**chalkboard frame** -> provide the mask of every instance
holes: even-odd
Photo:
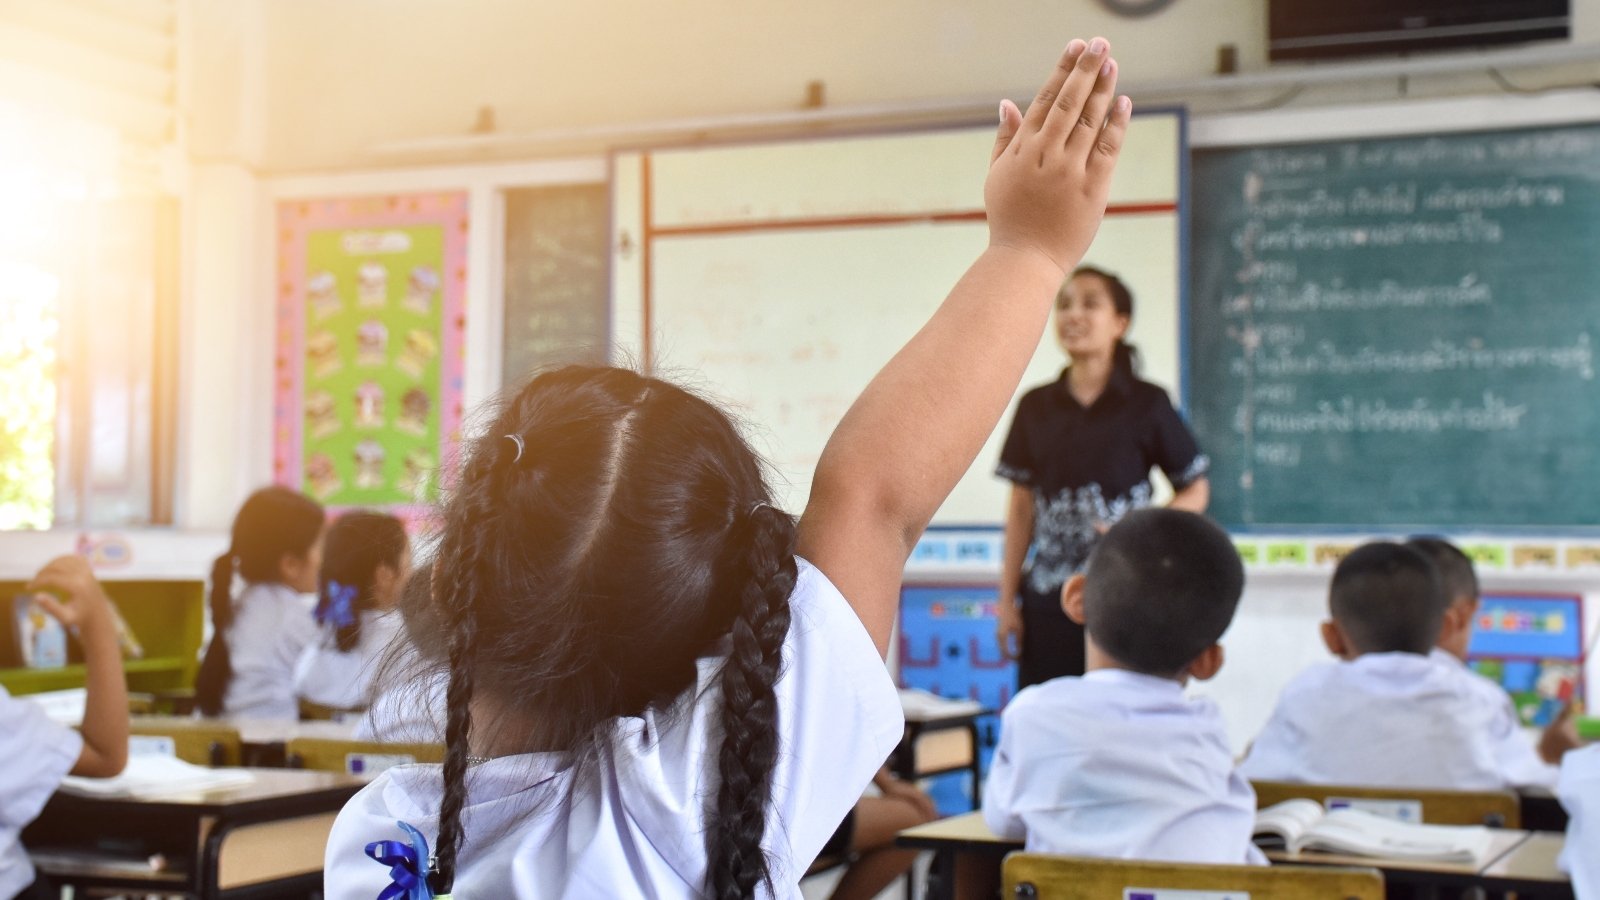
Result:
[[[1589,89],[1555,89],[1536,95],[1482,95],[1325,106],[1309,109],[1275,109],[1194,116],[1186,133],[1190,160],[1195,151],[1434,136],[1594,124],[1600,124],[1600,95]],[[1582,540],[1600,536],[1600,522],[1594,525],[1398,524],[1260,524],[1224,523],[1230,534],[1247,539],[1282,537],[1377,539],[1399,535],[1425,533],[1466,540],[1500,537],[1517,539]],[[1181,343],[1187,358],[1190,331],[1187,321]]]

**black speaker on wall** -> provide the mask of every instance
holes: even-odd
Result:
[[[1495,45],[1570,38],[1571,0],[1269,0],[1269,60],[1282,60],[1389,54],[1415,51]]]

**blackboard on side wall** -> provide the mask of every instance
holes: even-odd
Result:
[[[1207,150],[1194,154],[1191,311],[1188,332],[1191,417],[1202,443],[1214,458],[1212,514],[1231,527],[1264,530],[1310,527],[1468,529],[1562,529],[1600,526],[1600,389],[1593,343],[1600,338],[1600,124]]]
[[[572,363],[604,363],[608,353],[608,240],[609,191],[605,183],[525,187],[505,191],[503,385],[516,386],[538,369]]]

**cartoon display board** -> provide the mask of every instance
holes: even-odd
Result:
[[[468,208],[465,193],[285,201],[277,209],[279,262],[275,402],[275,481],[303,491],[331,507],[384,508],[413,519],[436,497],[462,417],[462,361]]]
[[[991,710],[1001,711],[1015,693],[1016,664],[1001,656],[995,638],[998,590],[994,585],[973,586],[907,585],[902,589],[899,640],[899,675],[902,688],[919,688],[948,698],[976,700]],[[955,814],[971,810],[970,774],[954,773],[934,778],[930,792],[943,814]],[[999,736],[999,716],[992,715],[979,718],[980,764],[985,774]]]
[[[1469,646],[1469,662],[1473,669],[1501,684],[1511,695],[1524,725],[1541,726],[1548,724],[1567,702],[1582,697],[1585,653],[1581,596],[1572,595],[1516,594],[1484,594]]]

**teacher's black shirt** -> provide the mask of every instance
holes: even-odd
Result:
[[[1101,395],[1085,408],[1070,393],[1067,370],[1054,382],[1029,391],[1021,398],[997,468],[998,475],[1033,491],[1034,523],[1026,585],[1038,594],[1052,594],[1085,563],[1099,535],[1096,524],[1111,525],[1128,512],[1152,503],[1151,469],[1158,466],[1178,491],[1206,475],[1210,460],[1201,453],[1189,429],[1162,389],[1118,368]]]

